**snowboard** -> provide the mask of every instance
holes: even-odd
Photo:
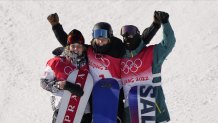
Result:
[[[93,106],[93,123],[116,123],[117,121],[117,114],[118,110],[119,96],[120,90],[118,82],[114,79],[109,78],[105,79],[102,79],[100,80],[94,85],[93,90],[92,96]]]
[[[85,110],[87,104],[93,87],[93,79],[90,74],[86,70],[85,72],[83,71],[75,70],[68,76],[67,81],[69,82],[78,84],[83,88],[84,92],[83,96],[81,97],[77,97],[76,95],[72,94],[67,90],[65,90],[60,103],[60,106],[57,118],[56,123],[80,123]]]
[[[153,86],[149,85],[144,85],[140,86],[133,86],[130,90],[128,95],[128,99],[130,115],[131,123],[155,123],[156,118],[155,116],[156,110],[155,103],[155,99],[154,90]]]

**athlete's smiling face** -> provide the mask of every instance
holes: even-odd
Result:
[[[76,43],[72,43],[74,44],[70,44],[70,50],[69,48],[70,51],[75,53],[79,55],[81,55],[83,51],[84,48],[82,44]]]

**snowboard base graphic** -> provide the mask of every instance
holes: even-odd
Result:
[[[155,99],[154,90],[153,86],[149,85],[143,85],[141,86],[134,86],[130,89],[128,97],[129,107],[130,115],[131,119],[131,123],[155,123],[156,118],[155,113],[156,108],[155,105]]]
[[[119,96],[120,90],[119,85],[117,81],[113,79],[103,79],[101,80],[100,80],[94,85],[92,98],[93,104],[93,123],[116,123],[117,121],[117,114],[118,108]]]
[[[90,74],[88,73],[84,73],[77,70],[75,70],[68,76],[67,81],[70,82],[78,84],[83,88],[84,92],[83,96],[81,97],[77,97],[77,96],[70,93],[69,91],[65,90],[64,91],[63,97],[62,97],[58,114],[57,118],[56,123],[80,123],[85,110],[87,104],[93,87],[93,80]]]

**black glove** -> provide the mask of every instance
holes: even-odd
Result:
[[[165,23],[167,23],[169,18],[169,14],[165,12],[161,11],[155,11],[154,15],[155,13],[154,17],[155,16],[154,18],[157,20],[155,21],[159,21],[164,24]]]
[[[47,18],[47,19],[50,23],[52,26],[57,25],[59,22],[59,18],[57,13],[53,13],[55,14],[50,14]]]
[[[82,118],[81,123],[92,123],[92,113],[84,113],[83,117]]]
[[[157,25],[161,25],[161,21],[158,17],[157,19],[157,12],[155,10],[153,18],[153,23]]]
[[[79,97],[81,97],[84,93],[83,89],[80,87],[80,85],[68,82],[67,81],[64,87],[64,90],[68,90],[69,91],[73,94],[74,94]]]
[[[52,54],[56,56],[60,56],[64,50],[64,47],[59,47],[55,49],[52,51]]]

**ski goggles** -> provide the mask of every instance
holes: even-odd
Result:
[[[103,29],[96,29],[98,30],[94,30],[92,35],[94,39],[99,38],[109,38],[108,35],[108,31]]]
[[[135,34],[140,34],[140,33],[137,27],[136,27],[132,25],[125,25],[127,26],[123,26],[121,29],[120,35],[124,37],[132,35],[131,36],[137,35]]]

